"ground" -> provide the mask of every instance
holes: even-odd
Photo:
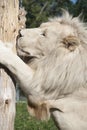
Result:
[[[57,129],[53,122],[52,121],[52,120],[47,121],[49,122],[44,122],[38,121],[34,118],[28,115],[30,114],[27,112],[27,106],[25,105],[28,105],[24,102],[22,103],[17,103],[17,109],[16,107],[17,110],[15,124],[15,130],[57,130]]]

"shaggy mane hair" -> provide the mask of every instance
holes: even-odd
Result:
[[[70,26],[76,30],[77,30],[77,34],[76,34],[81,41],[85,43],[87,42],[87,23],[84,23],[81,17],[83,16],[79,15],[78,17],[73,17],[73,15],[70,15],[69,12],[68,12],[65,10],[62,11],[62,16],[58,17],[50,18],[49,21],[52,22],[58,22],[62,24],[65,24]]]

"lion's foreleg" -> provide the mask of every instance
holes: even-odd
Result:
[[[39,119],[44,120],[49,119],[50,115],[48,106],[46,106],[48,105],[44,103],[44,99],[42,95],[41,96],[40,92],[38,93],[35,88],[31,88],[31,86],[29,85],[31,81],[33,78],[33,76],[35,72],[28,66],[15,54],[8,48],[4,46],[2,42],[1,41],[0,48],[0,63],[6,67],[13,75],[16,81],[19,85],[26,95],[28,99],[28,109],[32,115],[36,116]]]
[[[31,91],[33,90],[30,89],[29,91],[29,82],[32,78],[34,73],[34,71],[21,60],[16,54],[11,51],[11,49],[7,48],[0,40],[0,64],[4,65],[5,67],[9,69],[9,70],[13,75],[16,81],[17,83],[18,81],[18,83],[24,92],[27,94]]]

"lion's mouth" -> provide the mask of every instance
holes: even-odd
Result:
[[[34,61],[34,60],[38,58],[39,57],[35,56],[34,55],[27,51],[26,50],[25,48],[21,48],[19,45],[19,41],[20,37],[19,35],[16,40],[16,47],[17,55],[26,63],[30,63]]]
[[[20,58],[26,63],[30,63],[34,61],[32,60],[34,60],[38,57],[34,56],[28,55],[30,56],[20,56]]]
[[[32,61],[38,57],[31,55],[31,53],[26,51],[26,49],[25,51],[23,47],[22,49],[18,44],[18,39],[19,41],[18,37],[19,38],[18,36],[16,43],[16,47],[17,55],[26,63],[32,62]]]
[[[30,55],[32,54],[20,48],[17,48],[17,54],[25,63],[29,63],[36,59],[37,57],[33,55]]]
[[[37,57],[32,55],[29,53],[23,50],[23,51],[20,52],[22,53],[18,53],[18,55],[25,63],[29,63],[36,59]]]

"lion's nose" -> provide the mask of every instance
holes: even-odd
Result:
[[[19,38],[22,37],[23,37],[21,33],[21,30],[19,30],[18,33],[16,40],[17,42]]]
[[[16,38],[16,46],[18,46],[18,42],[20,38],[21,37],[22,37],[21,31],[20,29]]]
[[[20,31],[19,29],[18,36],[18,37],[22,37],[21,29]]]

